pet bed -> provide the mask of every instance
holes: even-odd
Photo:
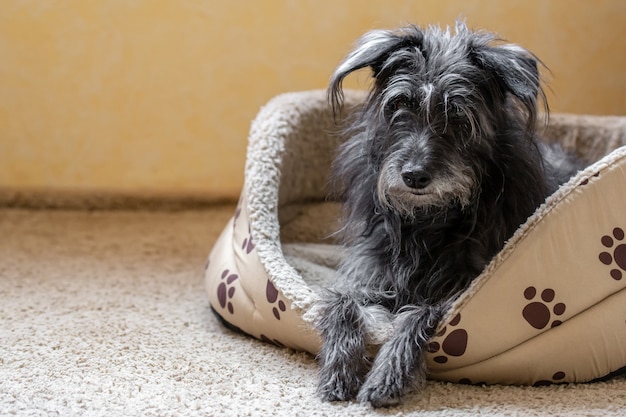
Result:
[[[429,346],[427,358],[431,379],[464,383],[539,384],[588,381],[604,377],[626,367],[626,117],[553,115],[544,135],[548,141],[558,141],[590,165],[553,194],[521,227],[446,315]],[[316,319],[315,301],[320,298],[320,288],[331,281],[342,251],[330,237],[338,224],[340,203],[327,200],[327,182],[330,165],[341,138],[333,133],[337,127],[321,90],[286,94],[274,98],[262,109],[251,126],[245,172],[245,184],[235,213],[211,251],[205,270],[206,286],[213,311],[228,325],[264,341],[317,354],[321,343],[311,324]],[[385,341],[392,331],[390,323],[381,323],[368,342],[375,348]],[[346,92],[346,109],[364,99],[363,92]]]

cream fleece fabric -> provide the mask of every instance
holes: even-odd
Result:
[[[0,416],[333,416],[547,416],[626,416],[626,378],[620,377],[605,382],[538,387],[470,386],[430,381],[421,395],[407,395],[402,405],[384,411],[353,403],[322,403],[315,394],[317,365],[312,355],[276,347],[226,330],[210,311],[203,281],[203,267],[208,251],[235,209],[234,205],[199,211],[158,212],[142,211],[37,211],[0,209]]]

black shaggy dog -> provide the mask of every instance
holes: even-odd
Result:
[[[412,26],[395,31],[373,31],[365,34],[332,75],[328,96],[336,113],[343,105],[342,80],[355,70],[370,67],[375,78],[368,98],[349,120],[346,139],[334,164],[334,182],[339,198],[345,201],[345,224],[340,232],[348,253],[339,268],[336,284],[320,304],[321,317],[316,325],[323,339],[320,361],[319,394],[328,401],[357,399],[378,406],[394,405],[408,388],[420,386],[428,376],[423,353],[445,310],[482,270],[514,232],[558,186],[578,170],[577,162],[568,159],[563,151],[539,142],[535,129],[538,117],[537,102],[545,102],[540,83],[537,57],[521,47],[503,42],[490,33],[470,31],[463,23],[457,23],[455,32],[432,27],[425,30]],[[384,320],[393,321],[393,334],[373,358],[367,355],[366,344],[371,327]]]

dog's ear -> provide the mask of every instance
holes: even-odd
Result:
[[[506,87],[512,94],[521,99],[525,99],[529,97],[536,97],[539,89],[539,75],[537,62],[537,58],[528,51],[523,48],[516,45],[503,45],[501,46],[486,46],[474,50],[475,56],[479,65],[491,71]]]
[[[343,97],[342,82],[346,76],[355,71],[369,66],[372,70],[375,78],[381,70],[386,59],[392,51],[403,46],[408,43],[414,44],[421,43],[422,33],[419,28],[413,26],[403,31],[398,32],[383,30],[375,30],[365,33],[356,43],[356,45],[352,52],[347,55],[335,70],[331,78],[328,90],[328,98],[332,106],[334,112],[336,113],[343,103]]]
[[[477,64],[491,72],[503,89],[517,98],[527,111],[530,124],[535,122],[537,101],[539,95],[543,100],[545,106],[545,97],[541,87],[538,66],[541,62],[529,51],[519,46],[511,44],[503,45],[482,45],[473,49],[472,53]]]

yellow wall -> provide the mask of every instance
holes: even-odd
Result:
[[[626,114],[625,44],[626,4],[623,0],[493,0],[423,1],[305,0],[225,1],[217,0],[3,0],[0,9],[0,187],[176,192],[199,192],[219,196],[237,196],[242,183],[247,131],[261,104],[280,92],[324,87],[333,68],[360,34],[370,28],[399,26],[409,22],[451,24],[462,14],[470,26],[487,28],[536,52],[552,70],[550,100],[553,111],[599,114]]]

